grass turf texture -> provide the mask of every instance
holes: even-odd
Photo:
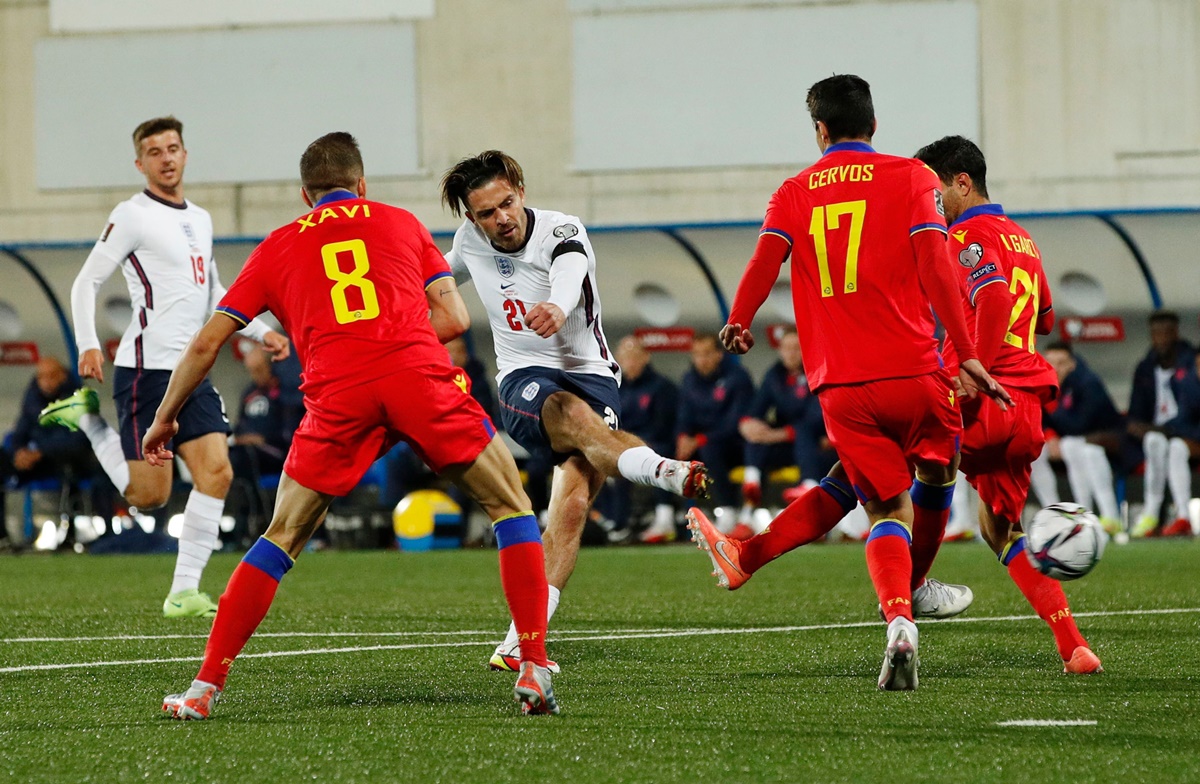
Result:
[[[550,652],[565,668],[555,680],[562,716],[521,718],[510,694],[516,676],[485,671],[484,663],[507,622],[493,552],[464,551],[409,554],[378,552],[306,554],[286,578],[261,632],[343,633],[348,636],[255,637],[246,654],[411,644],[460,645],[239,659],[212,721],[184,724],[159,718],[161,697],[188,685],[203,649],[206,621],[162,619],[160,609],[172,561],[169,557],[27,556],[0,560],[0,669],[45,664],[186,658],[190,660],[0,673],[0,776],[13,781],[123,782],[380,781],[640,781],[973,782],[1200,781],[1200,666],[1195,655],[1200,612],[1082,616],[1079,625],[1105,663],[1103,676],[1064,676],[1048,630],[1038,619],[981,620],[1032,613],[982,543],[944,546],[934,575],[971,584],[977,597],[965,623],[921,623],[921,689],[914,693],[879,693],[875,686],[885,640],[860,546],[815,546],[784,556],[733,595],[715,588],[707,557],[688,546],[586,550],[552,627]],[[1067,586],[1076,613],[1200,608],[1200,542],[1155,541],[1110,548],[1094,574]],[[870,625],[827,629],[604,640],[569,639],[644,630],[741,629],[855,623]],[[219,554],[209,567],[204,586],[217,595],[237,559]],[[998,722],[1023,719],[1094,720],[1095,726],[1003,727]],[[15,638],[189,635],[173,639],[19,642]],[[370,636],[370,632],[458,632],[483,630],[463,635]]]

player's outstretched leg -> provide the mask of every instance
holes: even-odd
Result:
[[[988,490],[985,486],[981,495],[980,519],[983,536],[1009,574],[1013,581],[1035,611],[1051,629],[1059,655],[1064,663],[1064,673],[1087,674],[1103,672],[1101,663],[1077,628],[1061,583],[1036,571],[1025,554],[1026,539],[1016,523],[997,514],[991,509]]]
[[[581,452],[589,463],[606,476],[621,477],[638,484],[660,488],[686,498],[707,497],[711,480],[703,464],[697,461],[683,461],[667,458],[655,452],[640,439],[626,431],[612,430],[584,400],[568,392],[556,392],[547,398],[541,409],[542,423],[554,451],[561,453]]]
[[[60,425],[74,431],[81,431],[87,436],[97,460],[112,482],[116,490],[124,497],[130,485],[130,469],[123,449],[120,435],[99,415],[100,407],[97,392],[89,387],[81,387],[68,397],[55,401],[42,410],[38,421],[41,426]]]
[[[306,488],[284,473],[281,480],[274,518],[266,533],[247,552],[231,577],[222,596],[200,669],[191,687],[182,695],[170,695],[164,700],[163,710],[172,719],[206,719],[224,688],[230,667],[265,616],[275,596],[279,583],[323,519],[332,497]]]
[[[823,537],[857,504],[857,499],[850,487],[840,463],[819,484],[806,490],[770,523],[762,532],[742,542],[722,534],[698,509],[689,510],[688,518],[693,541],[710,556],[719,587],[735,590],[746,582],[750,576],[765,564],[785,553]]]

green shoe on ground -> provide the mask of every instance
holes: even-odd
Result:
[[[40,412],[38,424],[43,426],[60,425],[66,427],[72,431],[78,431],[80,418],[85,414],[99,414],[99,400],[96,391],[87,387],[82,387],[68,397],[53,402]]]
[[[1134,538],[1144,538],[1153,534],[1157,528],[1159,523],[1158,519],[1150,515],[1143,515],[1135,525],[1129,535]]]
[[[163,603],[163,616],[169,618],[195,617],[206,618],[211,618],[216,615],[218,607],[207,593],[200,592],[196,589],[188,589],[170,594]]]

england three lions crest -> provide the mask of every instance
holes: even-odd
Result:
[[[498,272],[502,277],[509,278],[514,274],[515,270],[514,262],[509,258],[501,256],[494,256]]]

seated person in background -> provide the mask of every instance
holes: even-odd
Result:
[[[1112,469],[1106,453],[1118,451],[1123,426],[1122,419],[1100,377],[1075,355],[1070,345],[1064,342],[1055,342],[1046,347],[1045,356],[1056,371],[1060,387],[1058,406],[1046,414],[1047,425],[1054,433],[1047,433],[1046,450],[1052,459],[1061,459],[1066,467],[1069,485],[1076,503],[1095,510],[1110,535],[1120,529],[1119,512],[1115,494]]]
[[[737,493],[729,477],[730,470],[742,462],[744,443],[738,429],[738,423],[748,411],[754,395],[754,387],[751,378],[735,357],[724,353],[715,334],[700,332],[694,336],[691,352],[692,366],[684,375],[680,385],[680,401],[676,426],[676,458],[682,460],[698,459],[707,465],[712,481],[712,497],[720,508],[715,523],[725,534],[732,531],[737,522],[736,516]]]
[[[1166,487],[1169,483],[1175,506],[1175,515],[1190,533],[1190,526],[1186,520],[1191,487],[1190,449],[1184,438],[1170,438],[1164,426],[1178,416],[1180,388],[1185,378],[1194,372],[1195,350],[1179,337],[1179,317],[1175,312],[1159,310],[1149,316],[1151,349],[1135,368],[1126,427],[1128,434],[1139,442],[1145,457],[1144,510],[1130,534],[1135,537],[1144,537],[1158,530]]]
[[[452,364],[456,367],[463,369],[466,373],[470,382],[470,394],[493,420],[498,421],[498,414],[495,395],[491,388],[490,378],[481,361],[472,354],[465,339],[460,337],[445,343]]]
[[[1163,428],[1172,446],[1178,441],[1186,447],[1190,458],[1200,458],[1200,356],[1197,356],[1193,366],[1179,384],[1179,392],[1177,397],[1178,413],[1176,417],[1164,424]],[[1189,518],[1186,500],[1183,509],[1178,511],[1176,521],[1163,528],[1162,534],[1166,536],[1189,535],[1200,535],[1200,519]],[[1191,500],[1191,473],[1190,469],[1185,473],[1186,482],[1181,482],[1179,498]]]
[[[281,474],[291,435],[286,428],[282,386],[272,370],[270,357],[260,347],[254,347],[245,357],[243,362],[252,382],[242,393],[237,424],[233,433],[233,447],[229,453],[235,476],[257,480],[262,474]]]
[[[296,404],[297,396],[289,393],[288,386],[281,379],[269,355],[256,345],[245,356],[243,364],[252,382],[242,391],[237,422],[232,434],[229,455],[235,481],[265,518],[269,516],[271,510],[260,508],[258,489],[262,476],[280,475],[293,434],[303,414],[302,404]],[[245,505],[227,504],[235,521],[231,539],[248,547],[252,542],[248,521],[249,509]]]
[[[622,381],[619,391],[623,421],[621,427],[642,439],[659,454],[669,454],[673,451],[678,397],[677,386],[653,368],[650,355],[637,337],[629,334],[619,342],[614,355],[622,370]],[[668,492],[653,487],[648,491],[654,502],[654,520],[638,537],[645,543],[671,542],[676,538],[675,498]],[[626,528],[632,508],[632,485],[624,482],[607,482],[596,504],[614,522],[616,531]]]
[[[830,471],[838,457],[829,444],[818,399],[809,390],[796,329],[788,326],[780,336],[778,348],[779,361],[770,367],[764,376],[747,415],[739,422],[739,431],[745,440],[745,472],[742,490],[745,505],[752,508],[761,505],[763,476],[775,469],[794,464],[799,468],[802,488],[814,486]],[[744,509],[742,519],[748,517]]]
[[[18,486],[34,480],[56,478],[68,484],[75,480],[92,477],[96,467],[87,437],[82,432],[73,432],[57,426],[40,426],[38,421],[41,410],[53,401],[71,394],[77,384],[69,375],[64,365],[57,358],[45,357],[37,362],[34,375],[24,394],[19,414],[10,435],[0,453],[0,514],[3,514],[3,488],[11,482]],[[6,526],[0,525],[0,540],[7,540]]]

